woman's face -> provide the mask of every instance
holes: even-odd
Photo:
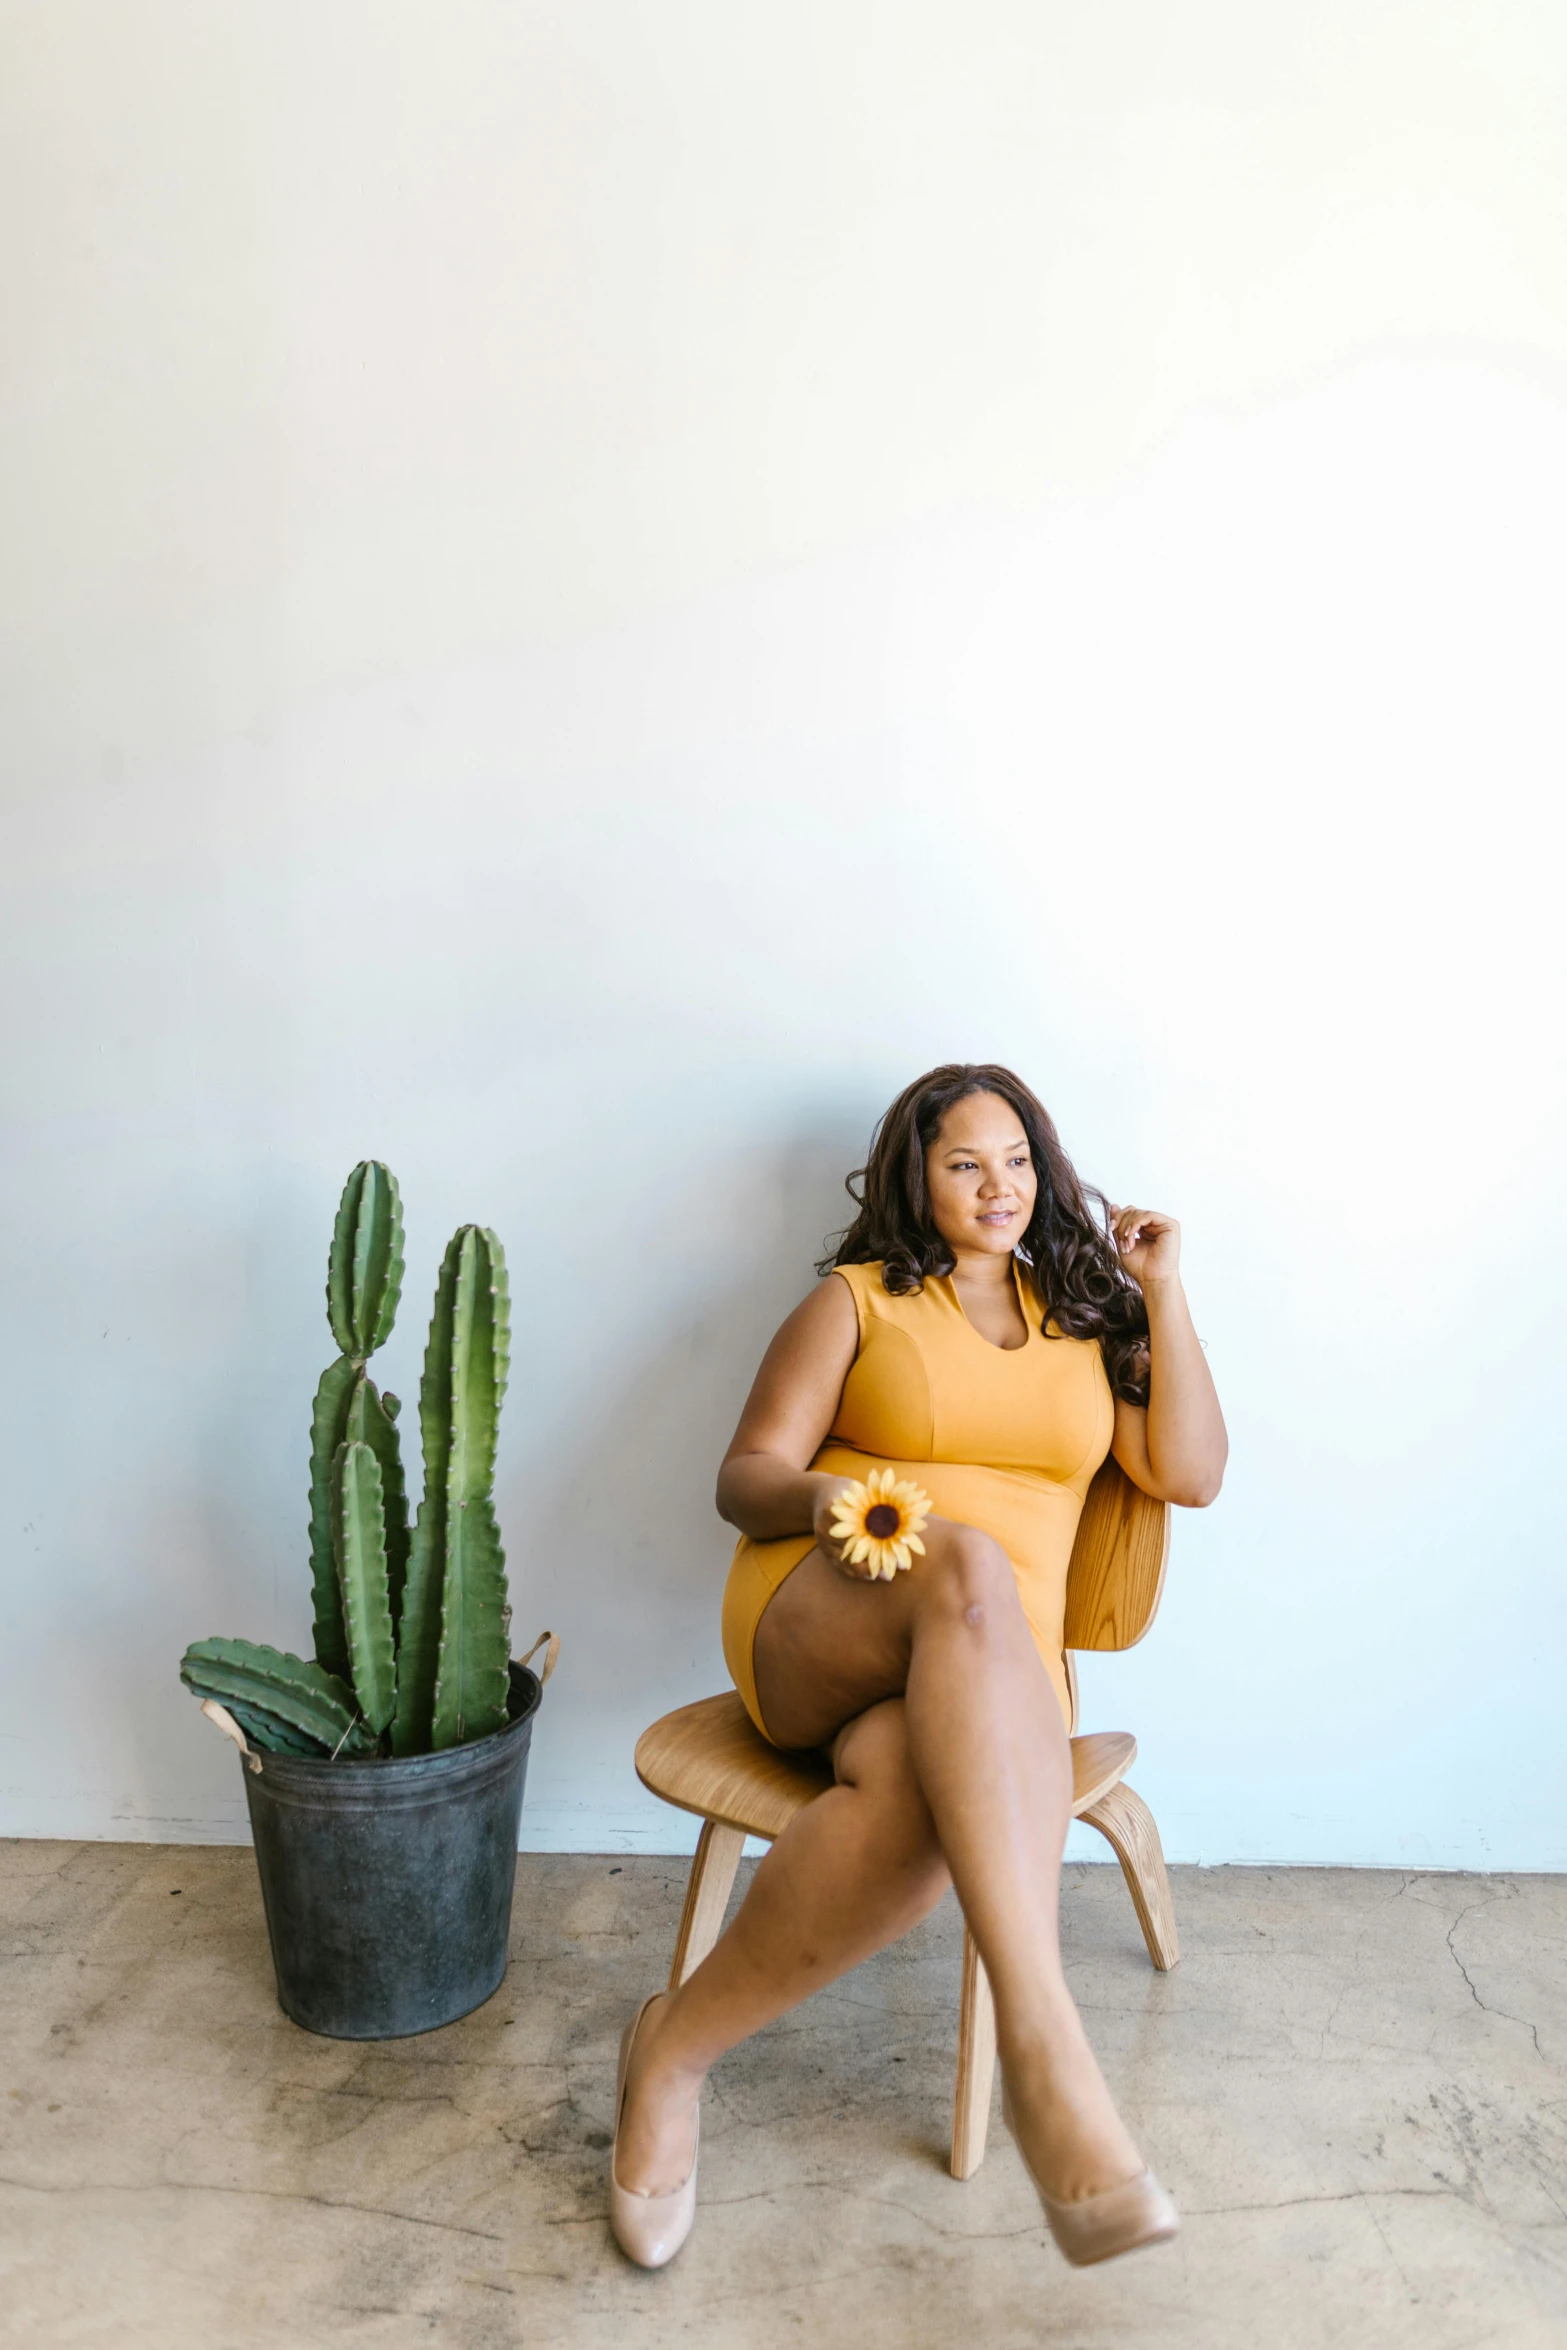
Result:
[[[1002,1097],[983,1091],[965,1097],[949,1109],[926,1155],[926,1181],[935,1227],[955,1254],[1010,1255],[1024,1235],[1035,1207],[1037,1180],[1026,1136],[1016,1112]]]

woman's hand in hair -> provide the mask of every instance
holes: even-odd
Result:
[[[1178,1277],[1180,1249],[1180,1226],[1173,1218],[1139,1207],[1110,1207],[1110,1229],[1122,1267],[1145,1291],[1149,1287]]]
[[[1174,1220],[1157,1212],[1133,1207],[1110,1208],[1110,1233],[1121,1265],[1142,1290],[1147,1310],[1148,1402],[1142,1407],[1117,1395],[1112,1446],[1116,1460],[1132,1481],[1154,1497],[1187,1507],[1205,1507],[1219,1492],[1229,1449],[1223,1419],[1203,1348],[1195,1331],[1179,1273],[1180,1228]]]

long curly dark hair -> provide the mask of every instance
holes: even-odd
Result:
[[[926,1155],[950,1107],[976,1092],[993,1093],[1013,1107],[1027,1137],[1038,1186],[1034,1212],[1018,1248],[1046,1316],[1065,1336],[1099,1340],[1111,1389],[1129,1402],[1145,1405],[1148,1399],[1148,1319],[1141,1291],[1123,1268],[1109,1233],[1105,1195],[1080,1180],[1041,1101],[1011,1070],[997,1064],[946,1064],[930,1071],[906,1088],[880,1120],[874,1132],[868,1163],[845,1179],[859,1213],[817,1269],[822,1276],[841,1264],[883,1262],[883,1286],[894,1296],[918,1291],[927,1275],[949,1275],[956,1261],[933,1221],[926,1179]]]

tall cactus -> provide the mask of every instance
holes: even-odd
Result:
[[[394,1395],[380,1396],[366,1365],[392,1328],[404,1271],[402,1211],[397,1183],[381,1161],[363,1161],[352,1171],[339,1205],[329,1262],[326,1303],[340,1352],[321,1377],[313,1409],[310,1454],[310,1536],[316,1653],[314,1662],[256,1644],[216,1639],[193,1643],[181,1665],[181,1677],[197,1694],[224,1702],[254,1744],[278,1753],[309,1756],[429,1753],[484,1736],[505,1723],[509,1693],[509,1620],[505,1561],[492,1501],[498,1415],[509,1369],[510,1305],[504,1254],[493,1231],[469,1224],[453,1235],[441,1267],[420,1389],[425,1480],[416,1526],[410,1535]]]
[[[486,1228],[466,1226],[453,1236],[441,1268],[419,1396],[426,1482],[412,1541],[399,1642],[397,1710],[392,1729],[393,1752],[405,1754],[453,1746],[498,1728],[506,1718],[509,1617],[504,1557],[491,1499],[498,1415],[509,1369],[510,1307],[504,1255],[497,1237]]]

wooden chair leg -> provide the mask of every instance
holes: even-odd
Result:
[[[1154,1818],[1142,1799],[1123,1780],[1082,1816],[1103,1834],[1118,1856],[1153,1965],[1164,1972],[1174,1968],[1179,1962],[1179,1943],[1161,1843]]]
[[[717,1942],[745,1840],[743,1831],[708,1819],[703,1825],[689,1875],[683,1911],[669,1978],[669,1989],[676,1989],[691,1975]]]
[[[954,2179],[967,2180],[979,2167],[984,2157],[992,2098],[996,2053],[996,2029],[993,1999],[987,1975],[972,1934],[965,1928],[958,2052],[950,2167]]]

